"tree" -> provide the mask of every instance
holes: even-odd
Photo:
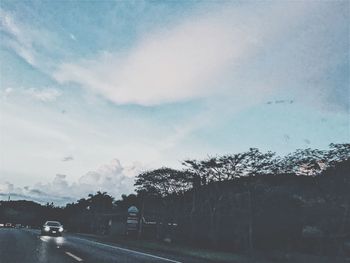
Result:
[[[138,192],[144,191],[150,194],[154,194],[163,197],[167,196],[171,194],[177,194],[182,193],[190,188],[190,185],[188,175],[185,171],[181,171],[165,167],[155,170],[147,171],[138,175],[135,182],[136,190]]]
[[[220,162],[223,163],[223,172],[226,176],[227,180],[231,180],[242,177],[246,174],[246,172],[249,156],[247,152],[243,152],[245,153],[241,153],[229,155],[225,155],[221,157],[220,158]]]
[[[123,199],[115,201],[114,203],[116,206],[117,210],[124,212],[131,206],[138,206],[139,201],[137,196],[134,194],[126,195],[124,194],[120,197]]]
[[[103,192],[99,191],[95,194],[91,194],[87,195],[90,197],[86,200],[88,201],[90,210],[96,212],[104,212],[109,211],[112,209],[113,201],[113,197],[107,194],[107,192]]]
[[[350,143],[339,144],[335,144],[333,143],[329,145],[330,148],[331,149],[326,152],[325,156],[329,165],[335,165],[336,163],[350,159]]]
[[[326,152],[321,150],[308,148],[306,149],[299,149],[283,158],[282,163],[282,172],[287,173],[293,173],[299,175],[303,175],[314,176],[320,173],[327,168],[327,163]]]
[[[264,174],[269,174],[274,172],[275,159],[275,153],[270,151],[266,152],[268,153],[263,153],[258,150],[260,149],[254,148],[250,148],[248,152],[244,153],[243,154],[245,162],[244,167],[243,174],[252,176]]]

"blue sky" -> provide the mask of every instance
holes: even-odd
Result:
[[[92,191],[105,190],[116,196],[132,191],[133,178],[139,171],[163,166],[180,167],[180,162],[186,158],[204,158],[208,155],[240,152],[255,147],[283,154],[305,147],[326,148],[329,143],[349,143],[349,1],[324,2],[318,1],[292,2],[174,1],[170,2],[152,1],[1,1],[0,18],[1,41],[0,45],[0,196],[14,195],[38,200],[49,199],[61,204]]]

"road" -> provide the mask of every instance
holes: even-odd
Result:
[[[40,236],[39,230],[21,229],[10,229],[2,228],[0,231],[0,263],[75,263],[80,262],[103,263],[129,263],[150,262],[165,263],[192,262],[192,259],[187,259],[161,256],[142,252],[128,249],[109,244],[98,242],[87,238],[72,234],[65,234],[61,237]]]

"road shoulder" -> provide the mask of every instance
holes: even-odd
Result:
[[[242,263],[249,262],[255,262],[264,263],[264,261],[256,261],[249,257],[243,255],[239,255],[231,253],[222,252],[200,249],[168,244],[159,242],[144,240],[136,240],[114,239],[110,237],[106,236],[92,235],[94,234],[75,233],[77,234],[69,234],[71,235],[83,238],[121,248],[126,249],[132,250],[137,252],[150,254],[175,260],[181,262],[200,263],[205,263],[220,262],[224,263],[229,262],[238,262]]]

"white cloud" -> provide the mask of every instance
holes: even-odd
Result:
[[[77,183],[80,189],[86,193],[99,190],[101,191],[105,191],[118,197],[124,193],[131,193],[133,190],[134,176],[136,176],[139,171],[139,167],[123,167],[118,159],[114,159],[108,164],[103,165],[95,171],[91,171],[80,177]]]
[[[256,102],[269,98],[271,94],[291,94],[305,104],[324,105],[331,95],[343,99],[334,93],[334,83],[328,83],[324,76],[333,71],[344,59],[332,35],[340,40],[344,31],[344,13],[336,15],[341,5],[327,3],[305,2],[275,2],[234,5],[228,4],[222,9],[191,16],[178,24],[146,33],[128,50],[109,52],[101,52],[87,59],[62,62],[52,76],[60,83],[77,83],[90,90],[117,104],[127,104],[154,105],[172,102],[184,101],[196,98],[209,97],[218,94],[233,98],[233,103],[250,102],[250,98],[257,98]]]
[[[11,39],[6,39],[3,43],[11,48],[21,57],[31,65],[36,65],[36,58],[35,60],[36,52],[34,48],[32,36],[30,36],[31,30],[23,28],[23,25],[19,25],[17,21],[16,21],[11,13],[7,12],[0,8],[0,26],[1,30],[5,32],[11,36]]]
[[[43,102],[51,102],[56,101],[58,97],[62,96],[62,92],[59,90],[55,88],[48,87],[40,88],[22,88],[24,87],[16,88],[9,87],[4,90],[5,91],[0,91],[0,97],[5,99],[9,98],[13,96],[21,96],[27,98],[29,98]]]
[[[173,26],[146,34],[132,47],[127,52],[103,53],[91,59],[86,59],[76,62],[66,62],[59,65],[53,76],[60,83],[77,83],[118,104],[126,104],[131,103],[145,105],[155,105],[164,103],[181,101],[207,96],[225,91],[227,95],[236,94],[240,97],[242,93],[265,96],[268,90],[276,88],[267,80],[268,76],[258,80],[259,74],[247,76],[247,64],[249,59],[261,51],[266,52],[266,47],[270,47],[271,41],[278,39],[289,30],[293,30],[300,23],[299,18],[312,9],[305,3],[282,4],[271,3],[258,5],[253,7],[249,5],[241,7],[227,5],[225,10],[222,9],[191,17],[185,21]],[[252,83],[254,80],[259,83]]]
[[[49,102],[54,101],[63,94],[58,90],[53,88],[35,89],[37,88],[31,88],[24,90],[24,94],[25,93],[35,99],[44,102]]]
[[[5,88],[4,90],[0,90],[0,98],[6,99],[14,93],[14,89],[10,87]]]
[[[69,35],[72,40],[76,41],[76,38],[74,34],[71,34]]]
[[[20,57],[29,64],[44,73],[50,74],[51,67],[55,64],[51,56],[52,54],[61,50],[60,46],[59,39],[53,32],[44,29],[45,25],[40,27],[29,24],[21,19],[21,15],[15,12],[11,12],[0,8],[0,31],[4,32],[1,37],[1,45],[12,50]]]
[[[217,93],[224,93],[226,97],[241,96],[242,92],[246,95],[266,97],[272,92],[286,92],[282,89],[294,89],[300,100],[307,104],[314,103],[316,94],[318,103],[323,105],[328,100],[337,106],[337,100],[343,100],[342,104],[347,104],[343,97],[336,94],[343,92],[343,87],[320,79],[335,68],[339,62],[339,48],[332,44],[342,41],[333,41],[344,26],[344,14],[336,14],[342,3],[305,2],[270,2],[238,4],[227,3],[223,8],[210,10],[204,5],[203,9],[176,24],[166,25],[150,32],[143,32],[138,40],[130,48],[108,52],[100,50],[88,58],[75,58],[70,61],[62,53],[59,45],[53,45],[59,37],[40,28],[29,27],[11,13],[1,9],[1,29],[11,36],[4,38],[4,45],[10,46],[15,52],[29,63],[50,75],[61,83],[76,83],[117,104],[126,104],[155,105],[169,102],[186,101],[194,98],[209,97]],[[75,41],[79,40],[71,33],[67,32],[68,36]],[[61,54],[59,62],[55,59]],[[56,52],[56,58],[50,57]]]
[[[5,183],[0,183],[0,192],[3,193],[8,193],[13,191],[14,189],[14,185],[8,182],[3,182]]]
[[[124,167],[118,159],[113,159],[110,163],[103,165],[94,171],[89,171],[75,182],[69,183],[67,175],[57,173],[52,182],[48,183],[38,183],[32,186],[27,186],[22,188],[16,187],[12,184],[7,182],[0,184],[0,198],[6,199],[9,194],[16,199],[24,198],[44,202],[54,202],[59,205],[74,201],[84,197],[91,193],[95,193],[98,191],[106,192],[116,198],[120,198],[121,194],[128,194],[133,192],[134,177],[141,171],[141,165],[137,163]]]
[[[221,81],[217,82],[220,78],[224,77],[228,70],[233,68],[239,64],[241,59],[251,53],[261,40],[260,33],[256,27],[246,28],[241,25],[234,25],[241,17],[231,21],[230,14],[224,13],[222,18],[216,14],[209,17],[194,18],[170,29],[152,33],[146,36],[126,54],[115,53],[115,54],[106,53],[90,60],[84,60],[79,63],[62,63],[53,75],[59,83],[75,82],[94,91],[112,101],[119,104],[130,103],[149,105],[182,100],[205,96],[214,92],[219,88]]]

